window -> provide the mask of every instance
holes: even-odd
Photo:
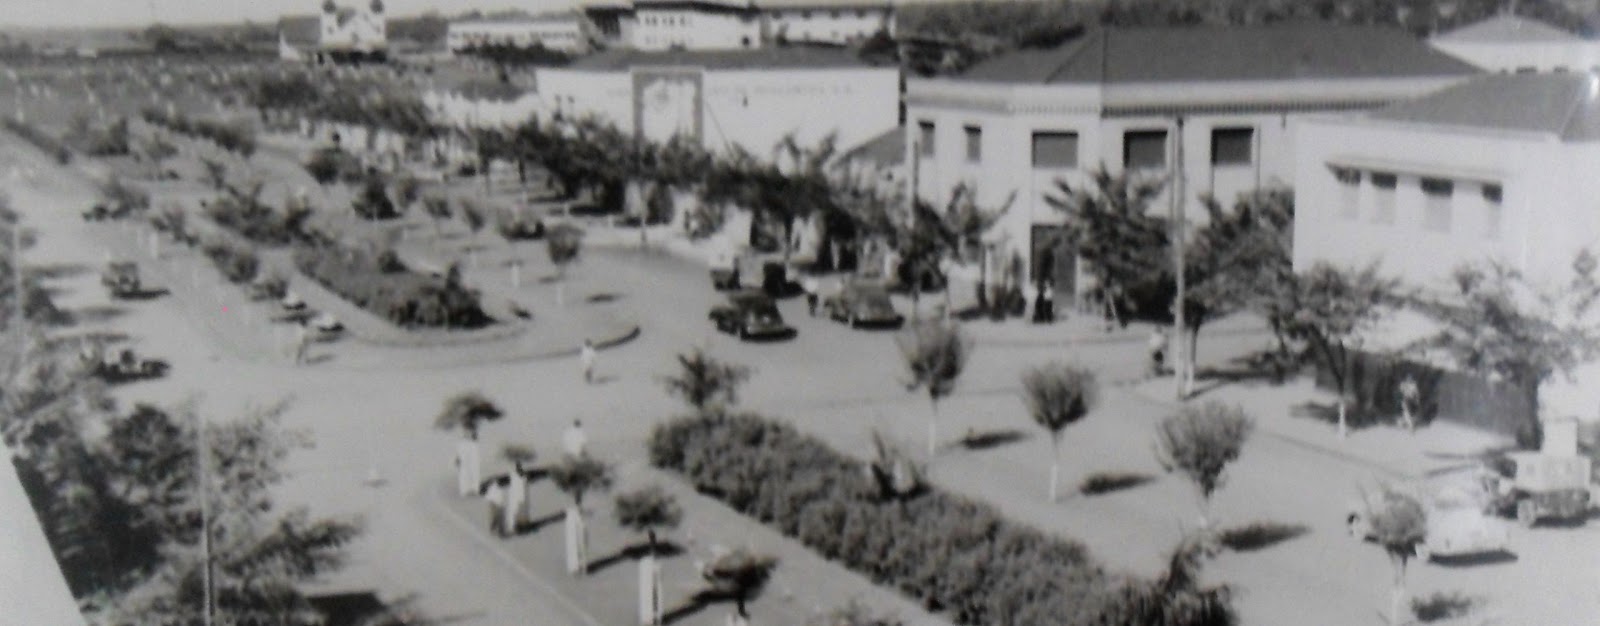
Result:
[[[830,17],[835,20],[839,20],[841,16],[839,10],[834,10],[830,12]]]
[[[1333,173],[1339,184],[1340,212],[1341,217],[1348,220],[1355,220],[1359,215],[1359,194],[1362,175],[1360,171],[1352,168],[1333,168]]]
[[[812,13],[808,10],[800,12],[800,17],[803,19],[810,19]]]
[[[1451,203],[1453,191],[1453,182],[1445,179],[1431,178],[1423,178],[1419,183],[1425,198],[1423,227],[1432,232],[1448,233],[1451,229]]]
[[[1034,168],[1076,168],[1078,164],[1078,134],[1073,132],[1053,131],[1036,131],[1032,137],[1032,164]]]
[[[857,9],[855,12],[855,16],[858,18],[864,18],[867,16],[867,12],[863,9]]]
[[[1252,163],[1254,136],[1254,128],[1216,128],[1211,131],[1211,165],[1216,166],[1239,165],[1248,165]]]
[[[935,127],[933,122],[929,121],[922,121],[918,123],[919,131],[918,142],[920,146],[921,156],[932,158],[935,154]]]
[[[969,162],[978,162],[981,160],[982,132],[981,128],[977,126],[964,126],[966,153],[966,157]]]
[[[1498,239],[1500,234],[1502,218],[1502,187],[1497,184],[1486,184],[1481,188],[1485,206],[1486,237],[1490,239]]]
[[[1124,166],[1128,169],[1160,169],[1166,167],[1167,153],[1166,141],[1168,133],[1164,130],[1131,131],[1124,134]]]
[[[1371,181],[1374,188],[1374,205],[1373,222],[1381,224],[1393,224],[1395,220],[1395,191],[1397,184],[1397,178],[1394,174],[1373,172],[1371,176]]]

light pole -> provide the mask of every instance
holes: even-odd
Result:
[[[1176,292],[1173,305],[1174,325],[1172,354],[1177,399],[1181,401],[1187,398],[1190,388],[1190,365],[1185,356],[1184,340],[1186,284],[1185,233],[1186,212],[1183,204],[1184,184],[1183,141],[1184,117],[1180,115],[1175,117],[1173,178],[1174,182],[1171,201]]]

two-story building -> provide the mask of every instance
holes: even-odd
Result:
[[[1435,36],[1429,42],[1436,48],[1490,72],[1524,72],[1583,71],[1600,67],[1600,41],[1591,40],[1530,18],[1506,13]]]
[[[314,63],[357,63],[365,61],[383,61],[387,56],[388,49],[386,15],[383,0],[374,0],[353,6],[340,6],[332,0],[324,0],[320,14],[314,17],[304,16],[285,17],[279,20],[279,55],[281,60]]]
[[[1167,181],[1166,190],[1150,209],[1164,213],[1174,210],[1172,189],[1180,184],[1182,210],[1193,219],[1204,219],[1198,198],[1207,193],[1230,202],[1238,193],[1293,180],[1295,119],[1310,113],[1372,109],[1452,85],[1477,73],[1474,67],[1437,51],[1398,29],[1299,24],[1257,27],[1101,28],[1055,49],[1021,51],[985,61],[956,77],[908,80],[906,164],[918,196],[941,204],[958,184],[974,189],[981,206],[995,207],[1015,193],[1014,202],[988,238],[991,271],[1020,255],[1029,283],[1052,280],[1059,301],[1086,288],[1071,250],[1054,250],[1065,218],[1045,201],[1058,191],[1058,180],[1077,189],[1099,168]]]

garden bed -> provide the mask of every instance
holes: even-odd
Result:
[[[354,305],[407,330],[428,329],[474,330],[490,326],[496,321],[484,312],[477,293],[461,284],[458,278],[447,277],[437,278],[413,272],[391,251],[368,252],[323,242],[298,247],[293,254],[294,265],[303,275]]]
[[[712,414],[670,421],[657,427],[648,442],[651,464],[683,475],[695,488],[801,542],[825,557],[921,601],[930,610],[943,611],[958,624],[1136,624],[1167,617],[1163,624],[1201,624],[1227,610],[1227,593],[1187,590],[1166,597],[1155,584],[1106,574],[1078,542],[1054,537],[1006,519],[988,505],[931,489],[909,498],[883,497],[866,464],[836,451],[790,426],[751,415]]]

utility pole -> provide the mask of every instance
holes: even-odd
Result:
[[[204,561],[203,574],[203,626],[212,626],[214,611],[214,592],[212,546],[212,539],[210,528],[209,450],[204,419],[195,411],[194,416],[196,426],[197,452],[199,471],[198,479],[199,483],[202,533],[202,553]]]
[[[1173,243],[1176,289],[1174,304],[1173,360],[1177,399],[1181,401],[1187,398],[1190,388],[1190,364],[1186,358],[1184,341],[1186,284],[1185,274],[1186,266],[1185,252],[1186,216],[1183,199],[1184,193],[1183,135],[1185,118],[1180,115],[1175,118],[1174,157],[1173,169],[1172,212]]]

